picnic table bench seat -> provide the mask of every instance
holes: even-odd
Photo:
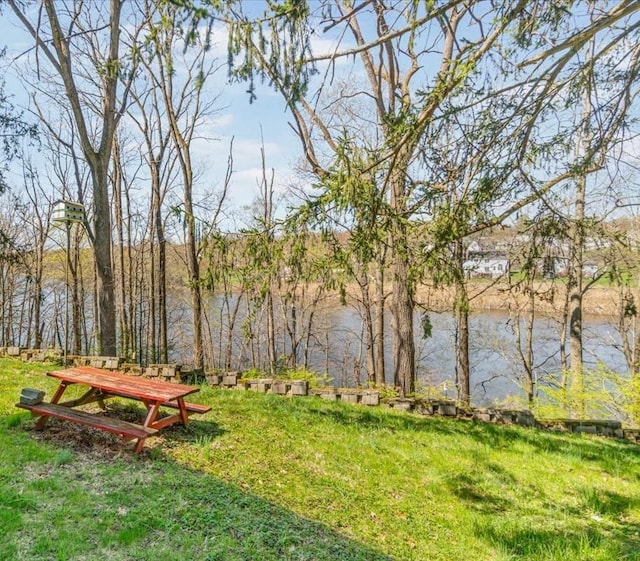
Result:
[[[112,417],[101,416],[84,411],[52,403],[41,402],[37,404],[31,404],[17,403],[16,406],[30,411],[43,417],[54,417],[73,422],[86,425],[98,429],[120,435],[129,439],[143,439],[158,432],[156,429],[147,427]]]
[[[193,403],[185,402],[185,407],[188,412],[193,413],[204,414],[210,412],[212,408],[209,406]],[[177,403],[173,402],[166,402],[162,403],[162,406],[178,409],[179,407]]]
[[[194,403],[186,402],[185,400],[184,404],[186,411],[190,413],[204,414],[210,412],[212,408],[209,406]],[[165,401],[161,403],[161,406],[175,409],[179,409],[179,404],[174,401]],[[122,392],[114,391],[109,391],[108,394],[109,396],[122,397],[131,397],[127,394]]]

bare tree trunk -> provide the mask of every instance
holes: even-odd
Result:
[[[318,304],[323,292],[323,287],[318,287],[311,298],[311,302],[306,308],[306,320],[303,332],[304,342],[304,347],[302,365],[305,369],[309,367],[311,344],[312,337],[314,336],[314,328],[316,312],[318,308]]]
[[[125,252],[131,249],[126,247],[124,241],[124,224],[123,203],[124,175],[122,167],[123,163],[121,159],[120,148],[118,141],[114,142],[113,165],[113,184],[114,218],[117,242],[117,289],[116,294],[117,306],[120,311],[119,317],[120,331],[121,336],[120,341],[120,354],[123,356],[130,356],[130,335],[128,327],[127,306],[127,297],[132,295],[127,293],[125,286],[126,271],[125,260]]]
[[[157,293],[158,322],[159,326],[158,333],[160,353],[160,358],[163,363],[168,363],[168,336],[167,299],[167,283],[166,272],[167,268],[166,243],[161,203],[162,199],[159,187],[159,177],[155,195],[154,220],[155,224],[154,228],[157,242],[157,273],[156,275]]]
[[[0,261],[0,337],[0,344],[5,347],[8,346],[8,335],[7,328],[8,322],[7,318],[8,312],[7,306],[9,301],[8,297],[7,284],[6,280],[7,276],[8,265],[3,265]]]
[[[516,318],[515,326],[516,330],[517,344],[523,366],[525,379],[525,391],[530,409],[533,406],[534,402],[536,388],[534,368],[534,351],[533,347],[534,339],[534,335],[533,331],[536,317],[536,310],[535,291],[531,284],[528,288],[528,297],[526,333],[524,347],[522,348],[520,322],[520,317]]]
[[[33,281],[32,288],[32,301],[33,343],[34,348],[41,348],[43,344],[43,329],[42,310],[44,302],[43,285],[43,275],[45,247],[49,230],[50,213],[43,211],[42,205],[43,191],[38,175],[33,169],[30,163],[26,163],[23,170],[25,191],[31,203],[31,218],[34,237],[34,242],[33,260],[30,264]]]
[[[586,414],[585,389],[583,355],[582,321],[583,295],[583,280],[582,273],[584,238],[583,228],[585,196],[585,177],[579,177],[577,183],[574,220],[572,227],[571,242],[572,246],[570,270],[567,288],[569,292],[568,299],[568,307],[570,354],[570,369],[572,384],[572,393],[576,400],[578,409],[577,413],[580,418],[584,418]]]
[[[409,283],[408,264],[402,257],[396,255],[391,257],[393,265],[392,298],[391,303],[392,323],[394,334],[393,346],[394,362],[394,377],[395,385],[400,388],[401,395],[409,395],[415,391],[415,350],[413,320],[413,300]]]
[[[16,290],[15,281],[15,272],[13,264],[8,271],[6,278],[5,288],[6,306],[6,313],[5,317],[6,321],[5,328],[5,341],[7,346],[13,346],[16,344],[15,337],[15,328],[14,323]]]
[[[366,265],[363,265],[360,271],[355,273],[356,279],[360,287],[361,297],[361,310],[360,314],[362,318],[362,336],[365,353],[365,362],[368,382],[375,383],[376,379],[376,357],[374,313],[370,291],[369,274]]]
[[[234,298],[232,294],[228,293],[225,295],[227,310],[227,334],[224,355],[223,367],[229,370],[232,368],[233,360],[233,343],[235,326],[237,322],[238,314],[243,298],[242,293],[238,294]],[[234,305],[230,305],[232,301]]]
[[[580,418],[586,417],[586,403],[583,356],[583,274],[585,234],[586,174],[582,173],[577,177],[574,204],[574,212],[570,228],[571,249],[569,271],[569,277],[567,282],[568,298],[568,311],[570,350],[570,369],[572,381],[572,393],[577,399],[577,413]],[[589,151],[589,120],[591,116],[591,85],[589,81],[591,74],[589,71],[583,95],[582,118],[579,137],[576,143],[576,160]]]
[[[98,286],[97,274],[96,267],[94,262],[93,275],[92,298],[93,307],[93,311],[92,332],[91,340],[95,343],[88,346],[87,351],[95,353],[96,351],[96,344],[99,337],[99,327],[97,322],[98,314],[99,302],[97,290],[98,290],[97,285]]]
[[[375,300],[375,337],[374,341],[375,347],[375,381],[376,385],[382,385],[386,383],[385,346],[385,305],[384,282],[384,268],[380,265],[376,265]],[[384,263],[384,257],[380,262]]]
[[[285,328],[289,342],[289,346],[288,353],[284,340],[283,343],[283,355],[287,357],[287,364],[292,367],[296,365],[297,360],[299,339],[298,302],[296,297],[297,285],[290,288],[291,299],[285,299],[284,307]]]
[[[174,62],[173,57],[174,41],[177,37],[176,27],[166,29],[166,35],[159,34],[155,36],[155,59],[158,65],[158,74],[153,80],[161,90],[182,179],[183,189],[183,226],[188,282],[191,298],[193,341],[193,365],[196,370],[204,370],[204,343],[202,294],[199,255],[199,243],[193,197],[194,177],[191,155],[191,141],[198,125],[198,121],[207,111],[201,100],[202,89],[201,84],[210,74],[212,70],[205,65],[205,46],[201,45],[187,70],[186,86],[181,92],[174,92]],[[170,9],[164,15],[168,18],[175,18],[175,12]]]
[[[76,228],[73,247],[73,258],[70,263],[71,285],[71,316],[72,334],[73,340],[71,349],[73,354],[78,355],[82,355],[83,340],[86,340],[86,335],[84,327],[83,299],[84,289],[82,271],[80,242],[82,238],[82,233],[79,228]]]
[[[265,264],[267,277],[266,281],[266,291],[265,298],[267,333],[267,353],[268,367],[271,374],[275,374],[277,366],[276,337],[275,316],[274,304],[275,278],[279,273],[278,269],[279,265],[277,263],[274,271],[273,263],[269,262]],[[262,227],[264,231],[264,242],[267,247],[275,243],[273,235],[273,179],[273,169],[270,177],[267,176],[267,172],[264,147],[261,147],[262,180],[261,183]],[[295,301],[295,291],[290,296]]]
[[[255,334],[255,328],[253,323],[254,319],[253,315],[254,311],[251,306],[252,296],[245,298],[246,309],[245,318],[243,324],[243,332],[245,336],[245,340],[249,348],[251,360],[250,364],[252,368],[260,368],[261,364],[260,365],[261,360],[260,349],[258,338]]]
[[[128,293],[126,316],[128,318],[127,327],[127,335],[129,342],[130,356],[134,358],[139,357],[139,351],[140,349],[136,335],[136,328],[137,324],[136,315],[136,298],[141,297],[136,293],[135,277],[137,258],[134,254],[131,212],[131,206],[128,199],[128,193],[125,193],[127,210],[126,215],[126,240],[125,244],[128,248],[126,261],[127,277],[122,279]],[[138,275],[141,272],[137,271]]]
[[[465,405],[470,405],[470,370],[469,347],[469,298],[465,282],[463,269],[464,251],[462,240],[456,240],[454,254],[455,278],[454,282],[455,290],[455,302],[454,306],[456,322],[456,380],[458,400]]]
[[[149,335],[149,340],[148,344],[150,348],[151,360],[152,364],[158,362],[158,352],[157,323],[157,275],[158,271],[156,254],[155,239],[155,226],[152,224],[150,238],[150,263],[148,272],[149,286],[148,293],[150,320]],[[155,205],[155,197],[153,194],[151,203],[152,211],[151,220],[154,224],[153,209]]]
[[[111,249],[111,226],[110,205],[106,174],[106,170],[94,175],[94,187],[93,191],[94,201],[94,242],[98,305],[98,353],[107,356],[116,356],[117,352],[116,339],[116,322],[115,289]]]
[[[192,190],[185,182],[184,195],[186,244],[187,266],[189,277],[189,287],[191,294],[193,336],[194,340],[193,345],[193,354],[194,368],[198,370],[204,370],[203,338],[202,319],[202,300],[200,282],[200,268],[198,256],[195,219],[193,212]]]
[[[406,166],[400,165],[394,170],[391,186],[392,194],[390,204],[395,214],[390,234],[390,252],[392,283],[391,311],[392,317],[394,369],[394,384],[399,388],[401,395],[405,396],[411,394],[415,391],[415,348],[413,314],[414,310],[413,291],[413,284],[409,274],[410,269],[409,252],[406,226],[402,220],[405,210],[406,200],[405,180],[404,173]]]

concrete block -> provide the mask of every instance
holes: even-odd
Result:
[[[364,391],[362,395],[361,403],[364,405],[374,406],[378,406],[380,403],[380,396],[379,392],[375,391]]]

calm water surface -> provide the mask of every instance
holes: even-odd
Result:
[[[472,401],[476,406],[503,400],[509,396],[523,395],[517,381],[523,369],[518,355],[513,321],[506,312],[475,313],[470,319],[470,344]],[[359,344],[361,325],[357,312],[349,306],[338,306],[315,316],[317,334],[311,340],[309,367],[316,372],[328,372],[337,386],[354,386],[360,369],[363,383],[367,380],[363,367],[359,369],[358,364],[365,361]],[[455,397],[455,323],[451,313],[431,313],[432,337],[421,340],[419,332],[415,335],[418,353],[419,382],[436,387]],[[599,317],[587,317],[584,322],[583,335],[586,367],[593,367],[600,363],[621,374],[627,370],[623,355],[619,350],[620,337],[611,318]],[[542,382],[547,378],[556,376],[560,368],[560,324],[552,317],[539,316],[534,327],[534,352],[537,378]],[[172,360],[189,363],[192,344],[184,330],[185,318],[182,314],[180,332],[174,334],[175,345]],[[250,365],[248,350],[242,344],[242,337],[238,332],[234,352],[239,370]],[[216,312],[222,300],[215,298],[209,301],[209,324],[214,340],[216,331]],[[391,344],[387,344],[387,378],[391,383]],[[420,326],[420,318],[416,315],[416,326]],[[390,324],[387,328],[387,337],[391,335]]]

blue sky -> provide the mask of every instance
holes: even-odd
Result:
[[[257,85],[257,98],[251,104],[246,84],[229,84],[225,67],[210,80],[207,87],[212,94],[220,94],[219,111],[209,119],[198,136],[206,138],[195,141],[193,148],[197,168],[202,174],[201,186],[202,190],[214,188],[224,180],[230,143],[233,138],[234,173],[230,193],[229,206],[236,210],[252,203],[258,193],[258,183],[262,175],[260,148],[264,146],[267,169],[275,169],[274,186],[277,192],[282,193],[295,178],[294,169],[300,157],[300,148],[297,138],[287,123],[287,117],[281,97],[266,85]],[[0,23],[0,46],[7,46],[7,54],[2,63],[6,93],[13,96],[12,102],[19,107],[28,107],[29,101],[25,90],[17,76],[25,59],[23,55],[33,44],[31,37],[21,29],[12,12],[5,6]],[[222,64],[226,61],[226,32],[215,31],[213,52]],[[20,179],[18,172],[14,171],[9,176],[10,182],[19,183]]]
[[[228,84],[226,72],[226,30],[215,30],[213,36],[213,51],[224,68],[207,83],[212,94],[220,94],[219,112],[209,119],[199,135],[204,138],[193,143],[193,152],[196,157],[196,166],[202,173],[201,187],[203,191],[219,186],[224,179],[230,143],[233,137],[233,148],[234,171],[230,192],[229,209],[242,212],[242,208],[252,203],[258,193],[258,184],[261,179],[261,145],[265,148],[267,169],[275,169],[274,186],[277,193],[284,193],[291,183],[305,181],[297,176],[295,169],[301,158],[301,149],[299,141],[289,125],[282,98],[266,85],[257,84],[257,99],[251,104],[246,84]],[[33,42],[30,36],[20,29],[11,11],[5,5],[0,23],[0,47],[4,43],[8,48],[8,54],[5,60],[0,62],[2,66],[30,48]],[[17,77],[23,58],[18,58],[16,63],[8,65],[4,73],[7,92],[14,94],[16,104],[28,104],[27,98]],[[314,52],[330,52],[330,38],[315,36]],[[340,59],[344,69],[349,68],[351,57]],[[637,153],[637,141],[629,144]],[[20,178],[16,173],[14,181],[19,182]]]

